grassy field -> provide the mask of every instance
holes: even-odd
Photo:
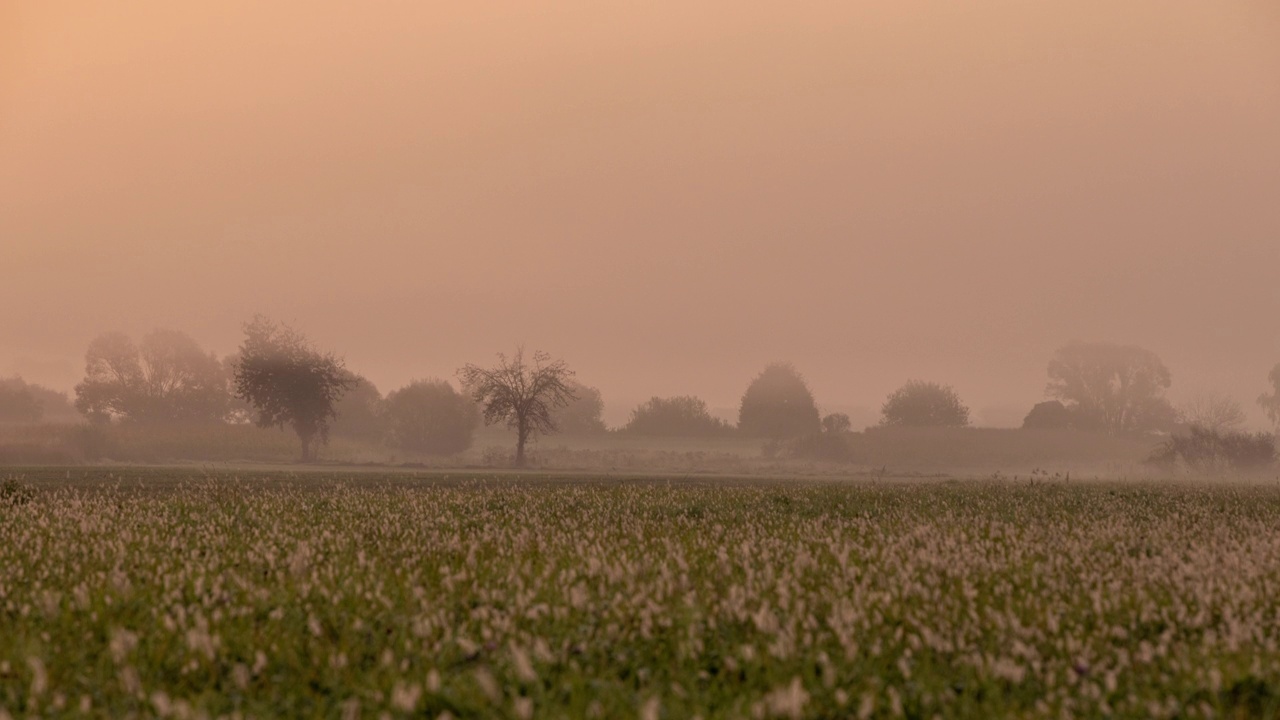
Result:
[[[0,717],[58,716],[267,717],[755,718],[776,717],[1264,717],[1280,715],[1280,487],[1274,479],[1250,484],[1085,484],[1060,480],[866,482],[369,472],[309,473],[116,468],[0,470],[0,583]]]

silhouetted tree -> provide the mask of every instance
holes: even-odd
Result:
[[[576,399],[553,412],[553,419],[560,432],[567,434],[587,435],[604,433],[607,429],[602,419],[604,404],[601,392],[596,388],[574,381],[568,384]]]
[[[844,413],[831,413],[822,418],[822,427],[824,432],[831,434],[846,433],[852,431],[852,421],[848,414]]]
[[[952,387],[930,382],[911,380],[889,395],[882,407],[882,426],[943,427],[961,427],[969,425],[969,411]]]
[[[1280,428],[1280,364],[1277,364],[1269,373],[1268,378],[1273,390],[1269,393],[1265,393],[1258,398],[1258,402],[1268,417],[1279,430]]]
[[[471,364],[466,365],[457,372],[463,387],[475,401],[483,406],[486,425],[504,421],[517,435],[515,465],[522,468],[526,462],[525,447],[528,439],[536,433],[546,434],[558,430],[553,415],[556,408],[564,407],[576,398],[570,385],[574,374],[562,360],[554,360],[545,352],[534,352],[532,365],[525,362],[523,348],[518,348],[511,358],[499,353],[497,367],[484,368]]]
[[[705,402],[694,396],[679,396],[667,398],[654,397],[634,409],[627,424],[621,429],[625,432],[638,435],[674,437],[711,437],[729,435],[735,430],[730,424],[711,415]]]
[[[1181,421],[1188,426],[1199,427],[1219,434],[1237,430],[1246,422],[1245,411],[1239,402],[1225,395],[1210,392],[1196,395],[1181,405],[1178,410]]]
[[[790,363],[774,363],[767,366],[749,385],[741,401],[738,426],[739,431],[748,436],[779,439],[799,436],[819,432],[821,428],[820,416],[812,393],[801,375]]]
[[[44,412],[40,402],[21,378],[0,379],[0,423],[36,423],[43,419]]]
[[[449,455],[463,452],[471,446],[473,435],[480,421],[479,411],[474,403],[443,380],[427,380],[414,382],[389,394],[385,401],[391,441],[404,451],[441,455]]]
[[[1049,383],[1046,391],[1049,396],[1062,400],[1073,413],[1077,427],[1101,430],[1111,434],[1167,429],[1176,424],[1176,412],[1164,396],[1164,392],[1171,384],[1170,372],[1155,354],[1143,348],[1102,343],[1075,343],[1059,349],[1048,367]]]
[[[1057,400],[1050,400],[1038,403],[1028,412],[1022,423],[1022,429],[1062,430],[1071,428],[1073,424],[1072,412],[1061,402]]]
[[[373,383],[359,374],[352,373],[350,385],[335,405],[336,416],[331,425],[331,434],[366,441],[380,441],[385,437],[387,430],[387,420],[385,416],[384,398]]]
[[[146,424],[223,422],[230,403],[229,377],[215,355],[202,349],[191,337],[179,331],[156,330],[143,337],[137,345],[124,333],[106,333],[92,341],[86,353],[86,377],[76,388],[76,408],[93,420],[104,421],[113,419]]]
[[[327,443],[330,423],[335,416],[335,403],[354,382],[354,376],[345,369],[343,362],[331,353],[320,353],[304,336],[287,325],[275,323],[260,314],[244,326],[245,338],[235,364],[235,386],[237,396],[249,402],[256,410],[259,427],[291,427],[300,438],[303,463],[311,460],[313,442]]]

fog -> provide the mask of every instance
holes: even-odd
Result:
[[[13,2],[0,5],[0,372],[67,390],[82,376],[85,346],[103,330],[181,329],[221,354],[233,351],[255,312],[290,322],[387,391],[418,377],[444,376],[521,343],[565,358],[583,381],[601,388],[613,419],[650,395],[698,394],[714,407],[732,407],[765,362],[789,359],[804,373],[823,407],[873,407],[909,377],[953,384],[982,424],[1015,424],[1044,393],[1047,360],[1069,340],[1129,342],[1154,350],[1172,370],[1174,400],[1205,389],[1226,392],[1253,406],[1280,351],[1280,7],[1269,0],[870,2],[807,3],[803,8],[732,3],[332,3]]]

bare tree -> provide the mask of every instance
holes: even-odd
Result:
[[[235,363],[235,384],[237,396],[252,404],[257,412],[257,424],[262,427],[290,425],[300,438],[303,462],[311,461],[313,441],[327,442],[330,423],[336,415],[335,404],[348,388],[355,384],[355,378],[332,353],[321,353],[299,332],[260,315],[244,326],[246,337]]]
[[[1222,433],[1239,429],[1246,421],[1246,414],[1241,404],[1232,398],[1216,392],[1209,392],[1196,395],[1180,406],[1179,412],[1182,419],[1186,424],[1199,427],[1215,433]]]
[[[503,421],[517,433],[515,466],[522,467],[526,464],[525,446],[529,438],[536,433],[544,434],[555,432],[554,410],[567,405],[577,398],[571,385],[574,374],[562,360],[554,360],[545,352],[534,352],[531,364],[526,363],[521,346],[510,358],[499,352],[497,366],[490,369],[468,364],[458,370],[457,374],[466,392],[484,407],[484,418],[486,426]]]

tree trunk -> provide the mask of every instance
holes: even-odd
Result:
[[[521,468],[525,467],[526,462],[525,451],[526,442],[529,434],[529,430],[525,423],[519,421],[518,426],[517,446],[514,467]]]
[[[302,449],[301,462],[306,464],[312,460],[311,452],[312,440],[312,436],[299,434]]]

